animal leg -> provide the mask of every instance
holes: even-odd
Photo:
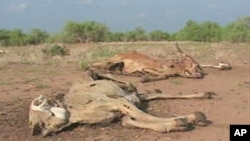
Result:
[[[164,80],[168,78],[168,76],[161,75],[156,77],[148,76],[143,76],[143,78],[139,81],[143,83],[144,83],[156,81],[160,80]]]
[[[122,84],[129,84],[129,83],[119,80],[115,78],[111,75],[105,75],[91,71],[93,72],[91,72],[93,77],[94,75],[96,79],[94,80],[101,80],[106,79],[104,80],[109,80]]]
[[[147,129],[150,129],[154,131],[161,132],[179,131],[183,131],[187,130],[188,126],[187,122],[181,119],[178,119],[167,122],[147,122],[139,121],[135,119],[133,119],[129,117],[124,117],[122,120],[122,125],[125,127],[135,127]]]
[[[111,104],[116,105],[117,109],[123,113],[123,114],[133,118],[137,120],[148,122],[160,122],[165,121],[163,122],[170,121],[165,118],[161,118],[153,116],[144,112],[136,107],[136,106],[129,102],[125,99],[117,99],[111,102],[113,103]]]
[[[148,75],[143,77],[141,80],[142,83],[150,82],[155,81],[167,79],[169,76],[170,75],[165,75],[162,73],[156,70],[148,68],[144,69],[143,68],[143,72],[147,74],[150,74],[150,76]]]
[[[114,73],[118,71],[120,72],[118,73],[121,73],[124,66],[124,63],[121,61],[103,61],[105,62],[100,62],[91,64],[91,66],[86,69],[89,70],[96,70],[94,69],[100,70],[104,72],[108,72],[106,71]]]
[[[142,111],[132,104],[128,102],[128,101],[124,99],[120,99],[119,101],[117,100],[112,102],[114,103],[117,107],[123,114],[128,116],[136,120],[137,121],[150,122],[154,123],[159,122],[169,122],[178,119],[185,119],[188,123],[204,125],[207,125],[207,120],[205,114],[201,113],[202,112],[197,112],[187,115],[179,117],[170,118],[166,118],[156,117],[146,113]]]
[[[211,96],[216,94],[212,92],[202,92],[204,93],[200,93],[185,95],[176,95],[160,94],[140,94],[139,96],[142,101],[147,101],[159,99],[209,99],[213,97]]]
[[[95,67],[93,68],[97,68],[102,69],[106,67],[107,63],[106,61],[102,62],[100,62],[92,63],[87,69]]]
[[[167,119],[172,120],[181,119],[187,122],[188,123],[199,126],[206,126],[211,123],[209,122],[211,121],[208,121],[204,113],[200,112],[194,112],[194,113],[186,115],[180,116],[169,118]]]
[[[229,70],[233,67],[229,64],[225,63],[220,63],[217,65],[207,65],[201,64],[200,66],[203,68],[213,68],[221,70]]]
[[[142,71],[156,76],[161,75],[163,74],[158,71],[150,68],[144,68]]]

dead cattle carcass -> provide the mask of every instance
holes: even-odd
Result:
[[[195,112],[190,114],[177,117],[166,118],[153,116],[141,110],[137,107],[141,102],[156,99],[163,99],[167,98],[171,99],[176,98],[186,99],[193,98],[210,98],[212,93],[201,93],[189,95],[177,95],[151,94],[143,95],[137,94],[136,89],[130,85],[122,84],[117,84],[116,82],[109,80],[93,80],[89,82],[79,82],[73,85],[65,96],[59,101],[54,98],[50,99],[40,96],[33,100],[30,107],[29,118],[29,125],[33,132],[33,134],[37,133],[41,133],[45,136],[51,133],[55,133],[73,124],[103,124],[112,122],[117,119],[121,121],[122,125],[126,127],[131,126],[148,129],[160,132],[181,131],[187,130],[190,124],[191,125],[205,126],[210,123],[208,122],[204,113],[200,112]]]
[[[0,54],[4,54],[6,52],[0,49]]]
[[[165,79],[170,76],[180,76],[188,78],[202,78],[205,74],[203,70],[202,71],[202,67],[210,67],[220,69],[230,69],[231,67],[229,64],[221,63],[218,65],[200,65],[194,58],[189,55],[185,54],[179,47],[177,43],[176,42],[176,47],[181,57],[181,59],[176,60],[166,60],[164,61],[151,58],[145,55],[141,54],[137,52],[132,52],[124,54],[117,55],[107,60],[108,61],[94,63],[90,65],[87,69],[90,70],[105,72],[110,72],[112,73],[117,72],[126,75],[131,75],[144,76],[144,77],[141,82],[145,82],[158,80]]]

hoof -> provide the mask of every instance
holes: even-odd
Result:
[[[222,70],[231,70],[232,68],[231,64],[223,63],[219,63],[219,69]]]
[[[212,99],[214,95],[218,95],[214,92],[205,92],[204,95],[204,99]]]
[[[193,114],[195,118],[192,122],[193,122],[194,125],[201,126],[206,126],[211,123],[207,120],[207,119],[204,113],[200,112],[194,112]]]
[[[46,137],[52,134],[51,133],[48,129],[43,129],[42,134],[43,137]]]
[[[187,131],[188,129],[189,124],[188,123],[186,120],[179,118],[181,119],[175,119],[176,124],[176,128],[175,131]]]

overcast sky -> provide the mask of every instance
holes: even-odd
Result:
[[[125,31],[132,30],[136,27],[141,26],[147,31],[157,30],[157,29],[172,33],[181,29],[188,20],[193,20],[198,22],[211,21],[224,25],[233,21],[242,16],[250,16],[250,0],[0,0],[0,29],[8,29],[8,30],[16,28],[21,29],[26,32],[31,30],[33,28],[38,28],[53,33],[61,31],[65,23],[71,20],[81,22],[93,20],[99,22],[107,24],[110,27],[111,31]]]

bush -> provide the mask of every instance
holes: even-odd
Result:
[[[54,56],[58,55],[61,56],[68,55],[69,54],[68,50],[64,47],[62,47],[59,45],[52,45],[52,46],[48,48],[42,49],[42,53],[43,52],[45,56]]]
[[[79,60],[78,65],[80,69],[84,69],[88,67],[88,63],[85,61],[80,61]]]

